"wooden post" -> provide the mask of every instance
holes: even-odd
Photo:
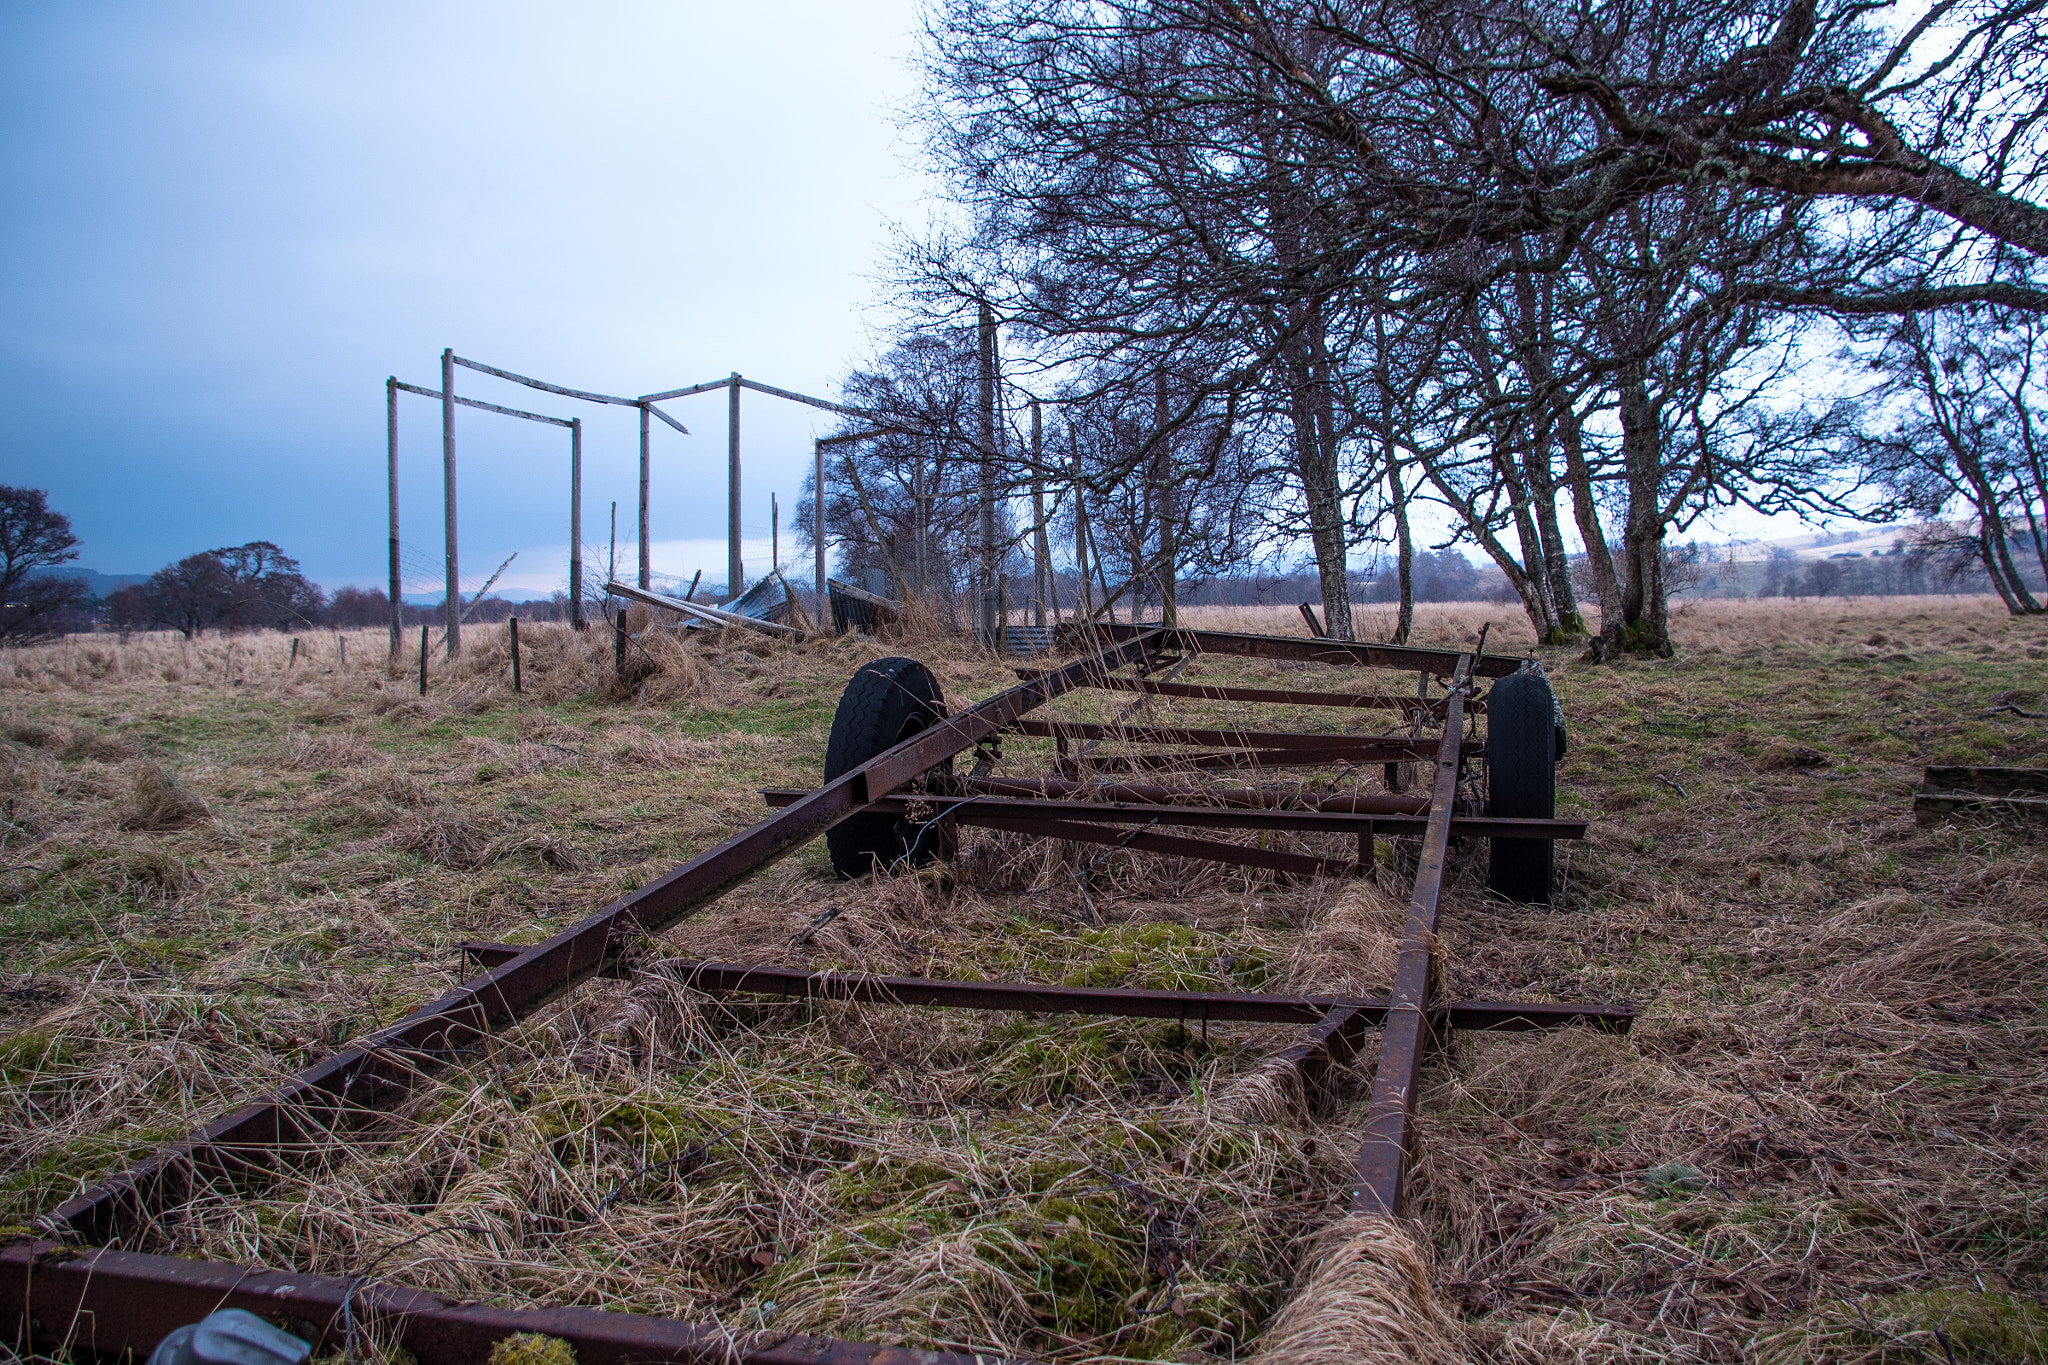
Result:
[[[992,310],[985,301],[979,306],[979,383],[978,390],[979,444],[979,546],[981,600],[978,615],[984,647],[997,646],[997,612],[999,608],[998,567],[995,544],[996,462],[995,437],[995,353],[996,331]]]
[[[615,673],[622,677],[624,672],[628,641],[628,632],[625,606],[620,606],[615,623]]]
[[[1051,593],[1052,571],[1049,541],[1045,526],[1044,488],[1042,458],[1042,423],[1040,402],[1034,398],[1030,403],[1031,423],[1031,491],[1034,521],[1034,561],[1037,596],[1034,624],[1042,629],[1046,623],[1046,606]],[[1057,621],[1057,607],[1054,603],[1054,616]]]
[[[300,648],[300,641],[298,637],[292,637],[291,649],[287,667],[288,672],[295,667]]]
[[[339,668],[344,671],[347,667],[346,646],[346,639],[344,635],[337,634]]]
[[[779,573],[779,504],[776,493],[771,492],[771,572]]]
[[[519,627],[518,617],[514,616],[508,619],[512,665],[513,687],[516,695],[522,691]]]
[[[649,489],[650,485],[650,431],[648,406],[642,403],[639,407],[639,440],[640,444],[638,533],[639,547],[637,586],[644,591],[651,589],[651,563]]]
[[[813,500],[814,524],[815,590],[818,610],[821,614],[826,611],[827,595],[827,569],[824,474],[824,442],[817,438],[814,442],[814,496]]]
[[[688,601],[693,601],[695,592],[701,580],[702,570],[700,569],[695,572],[690,586],[683,600]]]
[[[421,696],[426,695],[428,682],[428,668],[429,634],[428,627],[423,624],[421,634],[419,672],[419,692]]]
[[[445,608],[447,627],[446,650],[452,659],[459,652],[460,612],[457,522],[457,482],[456,467],[454,369],[452,349],[444,349],[442,360],[442,390],[444,471],[446,601]]]
[[[581,507],[581,421],[578,417],[572,421],[570,538],[569,582],[570,617],[573,630],[583,630],[582,610]]]
[[[387,454],[389,545],[389,644],[390,666],[395,671],[402,657],[398,468],[398,432],[397,381],[394,376],[387,378]]]
[[[727,601],[736,599],[744,589],[744,574],[741,545],[742,540],[741,519],[740,374],[734,371],[729,378],[728,423],[728,504],[729,538]]]

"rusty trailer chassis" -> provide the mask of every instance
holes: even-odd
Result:
[[[1635,1017],[1630,1008],[1434,999],[1431,950],[1448,848],[1453,837],[1568,839],[1584,837],[1584,821],[1492,819],[1460,806],[1469,717],[1486,709],[1475,680],[1507,677],[1525,666],[1511,657],[1302,638],[1101,624],[1064,642],[1081,656],[942,720],[812,791],[766,791],[769,817],[536,946],[464,945],[483,970],[444,996],[40,1217],[36,1237],[0,1244],[0,1312],[18,1346],[96,1356],[145,1355],[170,1331],[221,1307],[245,1307],[313,1337],[319,1351],[350,1345],[365,1331],[406,1348],[424,1365],[470,1365],[510,1334],[532,1331],[572,1342],[583,1365],[732,1361],[750,1365],[969,1365],[989,1357],[703,1325],[581,1308],[508,1309],[456,1302],[399,1286],[139,1252],[169,1213],[213,1185],[248,1187],[319,1150],[340,1131],[395,1103],[439,1067],[591,978],[663,972],[709,998],[827,999],[876,1006],[909,1006],[1309,1026],[1298,1041],[1268,1061],[1307,1081],[1353,1055],[1371,1028],[1383,1034],[1349,1206],[1356,1214],[1398,1216],[1402,1208],[1417,1080],[1428,1049],[1454,1029],[1523,1031],[1571,1026],[1626,1032]],[[1385,998],[1085,988],[1014,982],[958,982],[682,960],[632,960],[647,940],[839,822],[862,812],[906,815],[939,803],[951,823],[1214,861],[1294,876],[1351,875],[1370,869],[1375,836],[1419,838],[1393,992]],[[1069,742],[1199,746],[1208,752],[1159,757],[1151,766],[1188,769],[1316,763],[1412,765],[1426,774],[1413,791],[1298,798],[1270,790],[941,774],[939,764],[974,749],[989,754],[1005,734]],[[1037,721],[1027,712],[1083,688],[1202,700],[1396,711],[1410,732],[1366,737]],[[1424,675],[1419,696],[1191,685],[1151,677],[1174,660],[1201,653],[1413,671]],[[1157,827],[1356,835],[1360,855],[1354,862],[1158,831]],[[1064,754],[1064,773],[1141,771],[1132,757]]]

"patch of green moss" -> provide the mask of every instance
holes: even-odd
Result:
[[[89,1181],[117,1164],[130,1161],[184,1133],[180,1128],[162,1128],[86,1136],[62,1147],[45,1152],[0,1181],[0,1224],[30,1223],[41,1213],[77,1191],[81,1181]]]
[[[1855,1353],[1855,1359],[1888,1365],[1949,1360],[1961,1365],[2009,1365],[2048,1360],[2048,1306],[2013,1294],[1946,1287],[1867,1298],[1818,1308],[1779,1341],[1768,1359],[1793,1360]]]
[[[11,1089],[16,1085],[25,1084],[61,1067],[77,1054],[77,1045],[42,1032],[30,1031],[0,1039],[0,1087]]]

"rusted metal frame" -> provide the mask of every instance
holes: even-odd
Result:
[[[1054,778],[980,777],[957,775],[934,781],[934,790],[952,795],[972,794],[1069,797],[1105,802],[1193,806],[1210,805],[1232,808],[1427,815],[1429,802],[1426,797],[1388,793],[1338,794],[1320,795],[1261,788],[1222,788],[1085,782]]]
[[[1434,750],[1428,745],[1420,756],[1407,743],[1377,747],[1262,749],[1188,753],[1096,754],[1055,759],[1055,769],[1078,771],[1137,772],[1205,771],[1328,766],[1344,763],[1365,764],[1430,758]]]
[[[451,1054],[524,1016],[619,958],[629,945],[666,927],[897,786],[993,734],[1018,715],[1093,678],[1156,651],[1156,640],[1140,636],[1012,689],[934,725],[562,932],[284,1083],[275,1094],[224,1116],[136,1166],[102,1181],[37,1220],[40,1230],[63,1237],[99,1243],[124,1235],[210,1178],[258,1173],[280,1159],[283,1148],[324,1142],[350,1115],[404,1092]]]
[[[349,1279],[108,1249],[81,1250],[52,1242],[24,1239],[0,1246],[0,1319],[20,1324],[20,1337],[54,1355],[144,1358],[171,1331],[223,1308],[242,1308],[311,1336],[317,1356],[358,1349],[365,1337],[397,1345],[424,1365],[479,1365],[497,1342],[521,1332],[569,1341],[579,1365],[997,1365],[992,1356],[889,1347],[769,1331],[735,1331],[726,1327],[575,1307],[511,1309],[449,1301],[429,1293],[357,1277]]]
[[[1164,634],[1159,647],[1180,652],[1298,660],[1344,666],[1362,666],[1426,672],[1445,679],[1455,675],[1461,660],[1471,659],[1471,655],[1453,651],[1301,637],[1270,636],[1179,628],[1159,629],[1097,621],[1092,627],[1096,641],[1106,644],[1150,633]],[[1495,654],[1471,661],[1467,676],[1497,678],[1520,671],[1522,660]]]
[[[990,813],[972,805],[950,811],[947,817],[960,824],[1055,839],[1083,842],[1263,869],[1298,877],[1355,875],[1364,868],[1354,861],[1323,858],[1212,840],[1165,834],[1147,829],[1121,831],[1103,826],[1040,816]]]
[[[1020,719],[1005,727],[1005,732],[1030,737],[1075,740],[1106,740],[1140,744],[1227,747],[1246,749],[1297,749],[1336,752],[1353,748],[1379,751],[1391,747],[1401,749],[1414,759],[1434,756],[1435,743],[1423,745],[1404,735],[1359,736],[1305,732],[1228,730]]]
[[[957,818],[972,824],[978,815],[1056,818],[1097,822],[1158,824],[1215,829],[1286,831],[1305,834],[1372,835],[1424,835],[1429,817],[1417,815],[1365,814],[1311,810],[1245,810],[1236,808],[990,797],[952,808]],[[1583,820],[1453,815],[1451,837],[1583,839],[1590,822]],[[867,805],[868,813],[900,815],[914,814],[919,804],[930,805],[929,799],[887,797]],[[776,808],[792,804],[805,793],[795,789],[764,789],[764,803]]]
[[[969,982],[855,973],[817,972],[786,966],[663,959],[641,970],[678,979],[699,993],[718,997],[749,994],[910,1007],[954,1008],[1042,1014],[1062,1013],[1104,1017],[1170,1018],[1219,1022],[1292,1023],[1327,1021],[1334,1010],[1355,1013],[1360,1029],[1380,1024],[1390,1003],[1384,999],[1256,993],[1187,992],[980,981]],[[1523,1032],[1584,1025],[1612,1033],[1628,1033],[1636,1015],[1634,1008],[1505,1001],[1460,1001],[1439,1011],[1446,1027],[1464,1030]],[[482,960],[506,959],[520,951],[515,945],[472,943],[462,947]]]
[[[1346,693],[1163,682],[1144,678],[1108,678],[1093,686],[1105,690],[1131,691],[1174,698],[1259,704],[1382,710],[1405,713],[1417,705],[1415,697],[1394,693]],[[1468,699],[1468,714],[1485,712],[1484,696]],[[1033,677],[1042,670],[1017,669],[1018,677]],[[1427,704],[1440,715],[1442,701]]]
[[[1470,688],[1468,655],[1453,673],[1432,787],[1430,816],[1417,861],[1400,955],[1397,961],[1390,1012],[1384,1029],[1350,1206],[1354,1213],[1392,1217],[1400,1215],[1409,1151],[1411,1121],[1423,1056],[1432,1032],[1430,1015],[1435,928],[1461,768],[1465,692]]]
[[[1262,1063],[1262,1070],[1293,1072],[1306,1096],[1332,1065],[1342,1065],[1357,1054],[1364,1036],[1375,1023],[1384,1025],[1384,1014],[1379,1020],[1369,1020],[1356,1006],[1340,1005],[1333,1008],[1299,1040]]]

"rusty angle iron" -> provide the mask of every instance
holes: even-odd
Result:
[[[182,1259],[79,1244],[145,1237],[164,1214],[216,1179],[256,1179],[402,1095],[449,1058],[591,977],[625,975],[628,950],[852,814],[904,808],[893,793],[955,755],[1009,733],[1055,738],[1214,746],[1221,753],[1158,759],[1159,768],[1424,760],[1435,765],[1429,795],[1367,794],[1318,798],[1312,805],[1257,789],[1078,784],[1057,779],[940,778],[927,785],[971,798],[949,815],[958,822],[1311,874],[1356,872],[1354,863],[1153,832],[1151,825],[1422,835],[1393,995],[1388,999],[1078,988],[1004,982],[964,983],[675,960],[638,967],[677,975],[701,993],[998,1010],[1314,1025],[1273,1061],[1306,1077],[1350,1056],[1369,1027],[1385,1030],[1352,1204],[1359,1213],[1399,1212],[1417,1075],[1430,1039],[1449,1029],[1628,1028],[1633,1009],[1510,1002],[1433,1002],[1429,947],[1451,836],[1581,838],[1584,821],[1489,820],[1455,811],[1475,678],[1508,676],[1522,666],[1513,658],[1329,640],[1102,624],[1063,640],[1089,651],[1065,668],[1031,672],[1018,686],[947,718],[814,791],[765,793],[774,814],[537,946],[463,945],[485,970],[443,997],[128,1170],[104,1180],[37,1220],[52,1241],[18,1239],[0,1246],[0,1316],[17,1322],[19,1339],[96,1354],[145,1353],[171,1329],[228,1305],[287,1319],[330,1344],[373,1329],[430,1365],[475,1361],[507,1334],[530,1331],[571,1341],[584,1365],[726,1360],[755,1365],[959,1365],[992,1358],[724,1328],[580,1308],[506,1309],[458,1303],[393,1285]],[[1217,699],[1390,709],[1442,724],[1437,739],[1097,726],[1021,720],[1043,702],[1084,687]],[[1111,675],[1130,663],[1149,673],[1171,651],[1422,671],[1450,682],[1442,699],[1207,687]]]

